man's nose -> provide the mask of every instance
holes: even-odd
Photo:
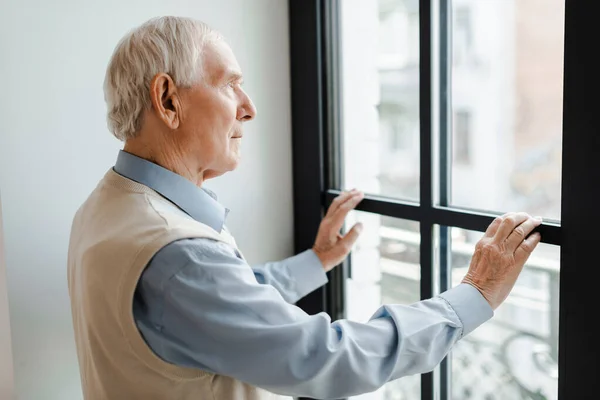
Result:
[[[249,121],[255,118],[257,111],[255,106],[249,96],[244,93],[244,97],[242,103],[238,109],[238,120],[244,122]]]

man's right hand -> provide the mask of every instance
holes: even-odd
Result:
[[[477,244],[469,269],[462,282],[470,284],[478,289],[486,299],[494,310],[506,299],[513,287],[525,263],[542,238],[538,232],[530,234],[542,221],[540,217],[534,218],[525,213],[508,213],[500,217],[496,218],[488,228],[483,237]]]

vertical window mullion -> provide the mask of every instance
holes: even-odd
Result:
[[[420,287],[421,299],[426,299],[431,297],[433,292],[433,276],[432,272],[433,268],[433,225],[428,221],[421,221],[420,226],[420,233],[421,237],[420,244]],[[434,400],[434,375],[430,372],[421,375],[421,400]]]
[[[322,36],[321,27],[321,9],[319,0],[289,2],[290,30],[291,99],[292,103],[293,192],[294,214],[294,248],[297,253],[311,247],[323,215],[323,192],[325,188],[325,168],[323,164],[323,121],[322,107],[323,101],[321,43]],[[326,310],[326,288],[319,288],[299,301],[297,305],[311,315]],[[306,159],[318,160],[307,164]]]
[[[438,16],[439,26],[437,30],[439,47],[439,64],[437,68],[439,79],[438,98],[433,101],[438,101],[439,115],[439,206],[449,206],[451,202],[452,154],[452,106],[451,79],[452,63],[451,46],[452,42],[451,31],[452,6],[450,0],[439,2]],[[439,252],[439,284],[440,292],[446,291],[452,286],[451,277],[451,250],[452,246],[450,232],[451,228],[447,226],[439,226],[439,241],[440,245]],[[440,366],[439,399],[444,400],[451,399],[451,382],[452,360],[449,354],[442,362]]]
[[[419,5],[419,105],[420,131],[420,205],[424,218],[421,222],[420,231],[420,295],[421,299],[430,298],[433,294],[433,228],[431,218],[431,213],[433,204],[432,155],[432,128],[431,93],[432,85],[431,52],[431,0],[420,0]],[[434,384],[433,373],[426,373],[421,376],[421,400],[434,400]]]

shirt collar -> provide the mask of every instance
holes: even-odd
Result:
[[[120,149],[114,168],[115,172],[127,178],[149,187],[173,203],[197,221],[206,224],[216,231],[221,232],[229,210],[219,203],[215,194],[208,189],[200,188],[190,181],[182,176],[151,162]]]

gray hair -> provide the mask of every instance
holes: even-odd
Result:
[[[202,65],[201,58],[204,45],[208,42],[221,39],[221,35],[202,22],[188,18],[167,16],[167,17],[153,18],[126,34],[117,45],[107,68],[104,84],[104,95],[107,106],[107,121],[109,129],[115,137],[122,141],[134,138],[141,128],[144,111],[151,107],[150,94],[150,82],[157,73],[167,73],[179,87],[189,87],[200,82]]]

